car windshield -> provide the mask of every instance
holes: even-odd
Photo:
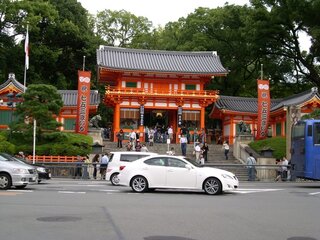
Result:
[[[200,164],[194,160],[187,158],[188,157],[183,157],[183,159],[187,161],[193,165],[197,167],[201,167],[204,166]]]
[[[25,159],[18,158],[6,153],[0,153],[0,157],[4,159],[3,161],[16,161],[26,163],[24,160]],[[1,158],[0,160],[2,160]]]

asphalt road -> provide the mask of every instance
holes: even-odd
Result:
[[[265,240],[269,239],[302,240],[320,240],[319,215],[320,191],[320,183],[293,183],[289,182],[271,183],[256,182],[252,183],[242,183],[239,190],[217,196],[209,196],[201,192],[176,191],[168,190],[141,194],[133,193],[130,188],[112,186],[108,183],[103,181],[88,181],[55,179],[39,185],[31,185],[24,190],[16,190],[0,191],[0,240],[59,240],[87,239],[96,240],[205,240]]]

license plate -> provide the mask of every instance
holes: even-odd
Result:
[[[51,178],[51,173],[49,173],[49,178]]]

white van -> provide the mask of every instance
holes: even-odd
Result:
[[[127,151],[125,152],[111,152],[110,154],[109,161],[107,169],[106,178],[106,180],[110,180],[113,185],[118,185],[119,181],[118,176],[117,178],[118,173],[119,175],[120,169],[122,169],[129,164],[134,161],[141,158],[154,155],[157,155],[157,153],[149,152],[141,152]]]

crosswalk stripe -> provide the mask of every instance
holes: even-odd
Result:
[[[243,189],[238,189],[231,192],[236,193],[244,194],[248,193],[252,193],[267,192],[276,191],[285,190],[283,189],[249,189],[241,188]]]
[[[312,192],[314,193],[309,193],[309,195],[316,195],[320,194],[320,192]]]
[[[82,192],[68,191],[58,191],[59,193],[70,194],[86,194],[86,192]]]
[[[34,191],[32,190],[25,190],[13,189],[9,189],[11,190],[7,190],[7,192],[15,192],[26,193],[30,193]]]

